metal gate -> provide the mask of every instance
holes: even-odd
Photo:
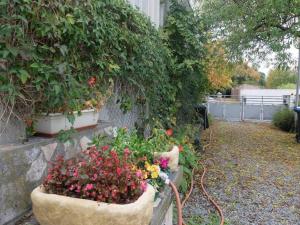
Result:
[[[274,96],[229,96],[216,95],[214,96],[208,96],[207,102],[208,112],[214,117],[220,119],[231,121],[248,121],[246,120],[255,121],[272,121],[273,116],[276,112],[284,107],[290,107],[292,104],[292,100],[290,96],[284,96],[280,97]]]

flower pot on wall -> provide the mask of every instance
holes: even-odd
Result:
[[[168,158],[169,160],[168,167],[169,167],[171,171],[176,171],[178,169],[179,157],[179,148],[177,146],[173,146],[172,150],[168,152],[156,152],[154,153],[154,157],[155,159],[159,159],[161,157]]]
[[[59,133],[60,130],[69,130],[72,126],[67,117],[67,116],[61,113],[52,113],[48,114],[45,114],[38,118],[38,119],[35,125],[35,131],[39,134],[49,136],[53,136]],[[82,129],[95,127],[97,124],[98,119],[99,115],[98,111],[94,109],[88,109],[90,110],[85,110],[81,111],[81,115],[78,115],[78,112],[74,112],[75,120],[73,125],[74,129],[80,130]]]
[[[111,204],[76,198],[53,194],[47,194],[41,186],[34,189],[31,195],[33,206],[33,212],[36,218],[41,225],[125,225],[149,225],[152,217],[155,191],[151,185],[148,185],[147,189],[135,202],[128,204]]]

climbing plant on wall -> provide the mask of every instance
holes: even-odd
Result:
[[[194,12],[176,1],[171,1],[171,5],[164,32],[166,36],[166,42],[172,53],[175,62],[174,67],[174,73],[172,76],[172,84],[177,88],[176,99],[176,104],[178,108],[177,115],[177,122],[184,122],[190,120],[194,111],[193,106],[200,102],[208,87],[208,83],[204,60],[206,55],[205,45],[207,41],[205,30],[205,27],[200,17]]]
[[[43,112],[57,112],[70,113],[81,110],[88,105],[97,105],[103,96],[111,87],[113,81],[124,85],[121,101],[124,111],[128,110],[133,103],[149,104],[149,121],[158,121],[167,127],[174,122],[174,115],[184,115],[192,109],[191,105],[197,102],[206,89],[206,80],[202,60],[205,54],[203,46],[206,41],[203,25],[197,16],[177,3],[173,2],[170,9],[170,14],[163,32],[159,31],[153,26],[148,18],[123,0],[105,0],[67,1],[55,0],[51,1],[9,0],[2,0],[0,10],[1,15],[0,62],[0,92],[2,104],[24,116],[24,112],[30,115]],[[135,103],[128,97],[128,87],[136,93]]]
[[[164,119],[168,113],[168,107],[174,100],[174,91],[169,80],[169,76],[172,66],[171,54],[163,42],[158,32],[147,18],[123,0],[107,0],[67,1],[55,0],[51,1],[5,0],[1,2],[0,12],[2,16],[1,22],[0,61],[0,89],[1,99],[10,106],[21,109],[28,108],[30,114],[42,112],[71,112],[82,109],[86,101],[93,100],[97,101],[97,94],[106,92],[110,85],[109,80],[118,81],[134,89],[140,102],[148,101],[150,105],[150,116]]]

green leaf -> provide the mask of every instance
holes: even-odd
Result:
[[[39,68],[39,64],[37,63],[33,63],[29,66],[32,68]]]
[[[69,122],[73,125],[75,121],[75,117],[73,113],[69,113],[68,115],[67,113],[67,118]]]
[[[67,52],[68,54],[68,49],[66,45],[60,45],[59,48],[60,51],[63,56],[66,56]]]
[[[30,76],[26,70],[22,69],[18,70],[18,76],[23,84],[27,83],[26,82],[30,77]]]
[[[66,15],[66,16],[68,23],[73,25],[75,22],[73,15],[69,14]]]
[[[59,85],[55,84],[54,87],[55,94],[58,95],[60,93],[61,89],[61,87]]]

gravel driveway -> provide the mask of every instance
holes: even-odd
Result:
[[[227,224],[238,225],[300,225],[300,144],[296,144],[294,134],[285,133],[278,130],[269,124],[247,123],[232,123],[228,122],[214,121],[211,145],[204,152],[203,160],[209,169],[206,179],[206,186],[208,191],[219,203],[223,209]],[[187,222],[191,217],[189,224],[215,224],[210,217],[215,210],[211,207],[198,188],[195,188],[191,198],[183,212]],[[208,141],[210,131],[206,130],[204,136],[204,140]],[[200,174],[195,175],[196,182],[199,182]]]

